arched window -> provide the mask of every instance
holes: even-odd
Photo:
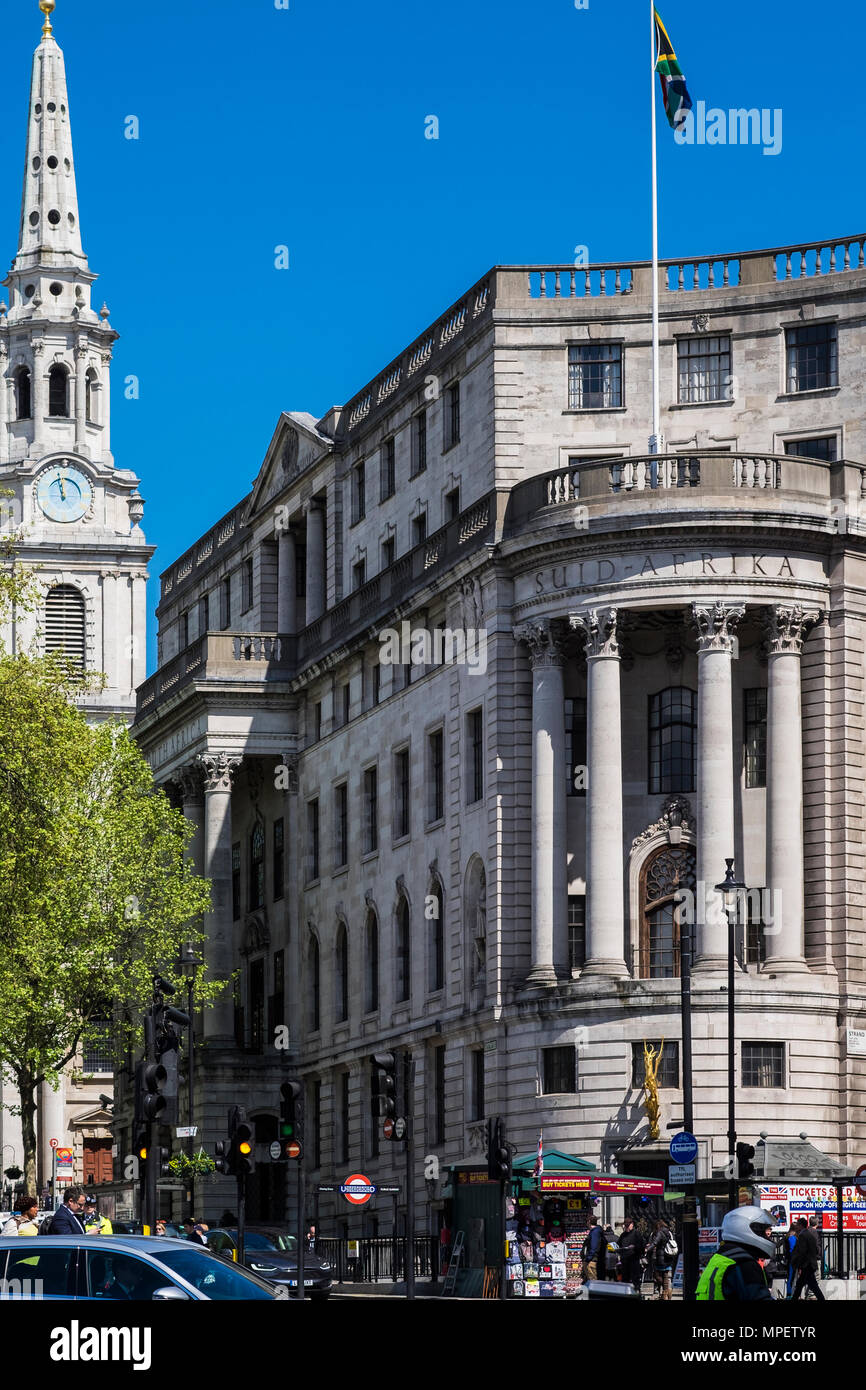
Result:
[[[19,366],[14,373],[16,416],[17,420],[28,420],[32,418],[31,395],[31,372],[26,366]]]
[[[341,923],[337,933],[335,952],[335,1015],[337,1023],[347,1021],[349,1016],[349,955],[348,934],[345,924]]]
[[[410,914],[408,900],[401,894],[396,911],[396,990],[395,997],[397,1003],[410,999],[411,984]]]
[[[425,914],[429,922],[429,991],[433,993],[443,989],[445,972],[444,931],[444,903],[442,887],[438,879],[434,879],[430,886],[425,907]]]
[[[60,364],[55,364],[49,370],[49,416],[68,418],[69,414],[68,388],[69,384],[69,374],[67,368]]]
[[[89,368],[86,373],[85,382],[86,412],[86,419],[89,424],[98,424],[97,410],[98,406],[98,376],[95,368]]]
[[[466,934],[464,947],[467,976],[470,989],[477,990],[482,998],[486,989],[487,957],[487,934],[486,875],[482,861],[474,855],[466,872],[464,903],[465,907],[464,917]]]
[[[308,998],[309,1020],[309,1032],[318,1032],[321,1024],[320,975],[320,950],[318,940],[314,932],[310,932],[308,954],[308,981],[309,989]]]
[[[261,821],[257,821],[253,828],[250,838],[250,881],[249,908],[253,910],[263,907],[265,902],[265,832],[264,825]]]
[[[86,663],[86,629],[84,597],[77,588],[67,585],[59,585],[52,588],[47,595],[45,609],[45,653],[60,652],[74,668],[84,671]]]
[[[686,687],[671,687],[649,696],[649,769],[648,788],[650,795],[680,792],[691,792],[695,790],[697,709],[697,693]]]
[[[378,918],[372,907],[367,914],[365,930],[365,1011],[369,1013],[377,1011],[379,1007],[379,933]]]
[[[690,890],[693,904],[696,885],[696,866],[694,849],[686,845],[663,845],[643,865],[640,883],[640,974],[642,978],[672,978],[680,975],[679,913],[686,909],[676,895],[683,890]]]

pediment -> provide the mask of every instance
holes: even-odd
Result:
[[[304,412],[282,412],[253,488],[247,519],[252,522],[274,499],[282,494],[290,483],[333,449],[333,441],[318,430],[316,418]]]

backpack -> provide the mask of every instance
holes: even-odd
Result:
[[[677,1242],[673,1232],[670,1232],[663,1248],[663,1254],[672,1258],[678,1256],[679,1250]]]
[[[43,1218],[38,1227],[38,1235],[42,1236],[51,1234],[50,1228],[54,1218],[54,1214],[53,1212]]]

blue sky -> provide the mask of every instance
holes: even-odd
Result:
[[[214,0],[189,6],[166,0],[125,7],[113,0],[58,0],[53,27],[66,56],[84,245],[120,336],[113,369],[113,446],[117,464],[141,475],[147,537],[159,547],[151,568],[156,576],[249,489],[282,408],[319,414],[352,395],[494,262],[571,263],[576,245],[588,245],[591,260],[640,259],[650,254],[648,97],[649,17],[646,0],[541,0],[529,5],[515,0],[291,0],[287,11],[268,0]],[[677,146],[660,113],[661,256],[704,254],[853,234],[862,228],[865,8],[848,3],[837,14],[836,34],[816,47],[814,6],[732,3],[716,8],[668,0],[660,8],[694,99],[719,107],[782,108],[784,144],[775,158],[752,146]],[[11,260],[16,246],[30,63],[42,20],[35,0],[5,0],[0,116],[0,259]],[[133,372],[141,379],[141,399],[124,401],[121,380]],[[140,140],[124,139],[126,116],[140,118]],[[289,246],[290,269],[275,269],[277,245]],[[439,140],[423,138],[428,115],[439,118]]]

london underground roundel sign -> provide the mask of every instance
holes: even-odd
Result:
[[[340,1185],[340,1191],[351,1204],[360,1206],[366,1204],[377,1191],[376,1185],[372,1184],[364,1174],[353,1174],[347,1178],[346,1182]]]

